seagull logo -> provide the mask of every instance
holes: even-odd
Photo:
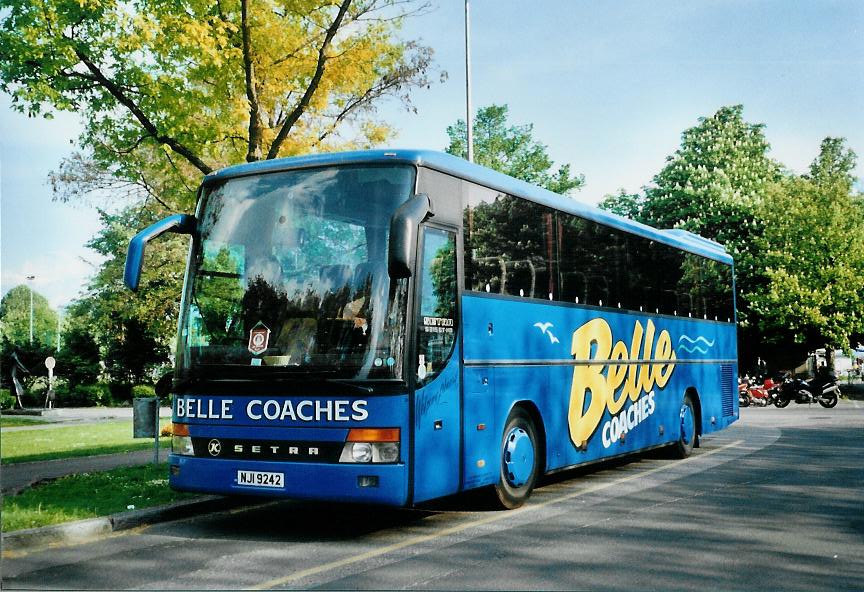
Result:
[[[544,323],[537,322],[532,326],[539,328],[541,332],[549,337],[551,344],[560,343],[559,339],[555,336],[553,334],[549,329],[554,326],[553,324],[548,322]]]

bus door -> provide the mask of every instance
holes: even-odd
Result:
[[[414,358],[407,369],[415,373],[415,388],[413,409],[414,435],[413,457],[414,503],[458,492],[460,472],[460,440],[461,422],[459,352],[456,338],[458,325],[457,312],[456,235],[453,230],[428,224],[422,226],[419,239],[417,285],[415,313],[415,337]]]

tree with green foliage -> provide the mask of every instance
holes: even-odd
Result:
[[[667,158],[667,163],[653,179],[653,184],[647,188],[639,216],[640,220],[661,228],[682,228],[726,245],[734,254],[749,241],[754,220],[754,212],[770,184],[782,178],[782,166],[768,156],[770,146],[764,135],[764,125],[747,123],[743,117],[743,105],[723,107],[710,117],[699,118],[699,124],[683,132],[681,145],[675,153]]]
[[[810,165],[808,178],[818,185],[837,185],[845,188],[846,192],[851,192],[856,180],[853,174],[857,159],[857,155],[851,148],[847,147],[845,138],[827,137],[821,143],[819,155]],[[859,198],[858,203],[861,204],[860,195],[852,197]]]
[[[360,143],[380,142],[391,130],[373,117],[376,103],[392,95],[407,102],[409,89],[429,84],[425,74],[431,63],[431,50],[396,36],[405,17],[424,9],[426,5],[398,0],[303,0],[292,2],[257,0],[125,3],[118,0],[71,2],[64,0],[33,0],[26,2],[3,1],[0,33],[0,88],[11,95],[15,107],[32,115],[63,109],[84,114],[84,131],[79,142],[103,168],[124,181],[138,178],[136,169],[149,159],[154,168],[167,172],[180,161],[202,175],[239,160],[253,161],[331,147],[344,141],[338,135],[349,127]]]
[[[168,362],[169,349],[160,340],[160,336],[138,319],[133,318],[122,320],[118,325],[119,333],[109,342],[105,358],[105,362],[107,369],[115,383],[132,385],[136,384],[153,383],[151,371],[157,369]]]
[[[864,220],[855,201],[861,198],[853,193],[855,154],[838,138],[826,138],[808,176],[789,177],[771,186],[759,208],[758,215],[764,222],[764,231],[756,240],[760,276],[764,281],[754,283],[752,291],[746,295],[764,337],[773,342],[800,344],[807,352],[823,346],[831,350],[838,347],[847,348],[854,334],[864,332]]]
[[[125,288],[123,278],[126,250],[135,228],[148,225],[162,214],[147,209],[129,208],[116,214],[101,212],[102,230],[86,245],[104,257],[105,261],[91,280],[85,293],[69,310],[70,325],[87,327],[105,357],[110,381],[146,380],[149,370],[169,362],[168,354],[175,338],[185,258],[188,248],[188,236],[170,235],[161,239],[158,248],[146,249],[143,274],[137,295]],[[151,348],[152,352],[138,351],[142,348]]]
[[[474,159],[476,163],[563,195],[570,195],[584,186],[584,177],[580,175],[571,175],[569,163],[553,171],[554,164],[547,153],[547,147],[533,138],[533,125],[508,125],[508,106],[494,104],[478,110],[473,123],[474,141]],[[446,150],[449,154],[467,158],[467,127],[464,120],[459,120],[447,129],[450,143]]]
[[[638,212],[637,220],[659,228],[682,228],[723,244],[736,259],[739,285],[746,293],[754,271],[751,251],[754,237],[761,233],[761,222],[755,212],[770,185],[782,178],[782,166],[768,156],[770,146],[764,135],[764,125],[745,122],[742,105],[721,107],[713,116],[700,118],[698,125],[683,131],[681,145],[653,179],[653,184],[645,189],[644,198],[631,204],[634,211]],[[749,323],[747,302],[739,302],[739,319],[745,328]]]
[[[30,345],[30,320],[31,288],[25,285],[18,285],[7,292],[0,301],[0,332],[3,338],[15,346]],[[47,299],[37,292],[32,291],[33,315],[33,343],[50,346],[56,343],[58,317],[56,311],[52,309]]]
[[[71,390],[79,386],[93,385],[98,381],[101,370],[101,352],[91,326],[85,322],[86,316],[77,310],[84,303],[78,302],[70,307],[67,311],[67,321],[65,329],[62,335],[62,347],[56,355],[57,363],[55,374],[66,382],[67,388]]]
[[[642,210],[644,206],[644,196],[641,194],[627,193],[624,189],[620,189],[617,194],[609,194],[605,196],[598,205],[602,209],[627,218],[640,221],[642,220]]]

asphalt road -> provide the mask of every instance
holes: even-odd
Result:
[[[522,510],[507,512],[485,511],[475,495],[446,500],[420,510],[396,510],[275,502],[120,533],[88,543],[3,558],[1,588],[122,589],[324,588],[329,589],[546,589],[633,590],[724,589],[861,590],[864,579],[864,404],[844,402],[832,410],[793,405],[786,409],[742,409],[742,420],[724,432],[705,439],[702,447],[687,461],[671,461],[655,454],[629,462],[567,472],[546,481]]]

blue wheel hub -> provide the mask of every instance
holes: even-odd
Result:
[[[516,488],[525,484],[533,473],[535,455],[534,444],[526,431],[519,427],[514,427],[507,435],[503,455],[505,474],[509,483]]]
[[[681,439],[683,443],[689,445],[694,438],[695,432],[695,422],[692,409],[689,405],[683,404],[680,411],[681,429]]]

